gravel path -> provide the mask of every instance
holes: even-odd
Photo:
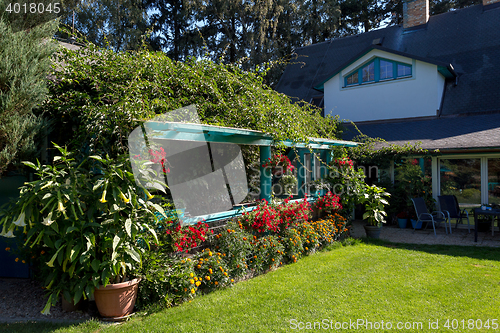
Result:
[[[0,278],[0,322],[46,321],[63,322],[75,322],[88,320],[92,317],[86,312],[79,311],[71,312],[64,312],[59,301],[56,306],[51,308],[49,316],[41,314],[47,300],[45,293],[38,282],[27,279],[5,278]]]

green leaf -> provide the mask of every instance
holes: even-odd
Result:
[[[140,254],[138,254],[135,250],[130,248],[126,248],[125,250],[132,258],[134,260],[137,262],[141,262],[141,258]]]
[[[53,265],[59,253],[64,247],[65,246],[61,246],[52,257],[50,261],[46,263],[48,266],[53,268],[55,266]]]
[[[80,253],[81,246],[82,245],[78,244],[71,250],[70,259],[70,261],[73,262],[77,257]]]
[[[130,218],[127,218],[125,222],[125,228],[127,233],[129,237],[132,237],[131,232],[131,226],[132,222]]]
[[[91,265],[94,271],[97,272],[99,271],[100,263],[101,262],[97,259],[95,259],[93,260]]]
[[[23,161],[22,164],[23,164],[30,167],[34,169],[37,169],[36,165],[34,163],[26,161]]]

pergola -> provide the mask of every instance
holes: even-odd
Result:
[[[322,176],[322,172],[316,174],[318,169],[314,163],[318,163],[318,159],[313,157],[315,153],[328,163],[331,161],[331,155],[327,153],[331,147],[335,146],[354,147],[358,145],[356,142],[318,138],[309,138],[308,142],[297,143],[290,140],[276,142],[272,136],[260,131],[200,124],[172,122],[148,122],[148,130],[153,132],[155,139],[204,142],[211,143],[229,143],[241,145],[252,145],[259,146],[260,156],[260,199],[271,200],[272,182],[272,174],[270,169],[262,166],[271,156],[271,147],[279,145],[287,147],[293,147],[297,152],[299,163],[311,166],[312,175],[297,174],[298,186],[298,197],[301,198],[305,195],[303,185],[307,180],[307,175],[314,179],[318,179]],[[241,214],[235,210],[223,212],[201,216],[207,222],[231,217]]]

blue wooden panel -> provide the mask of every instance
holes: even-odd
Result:
[[[15,244],[12,239],[3,237],[0,236],[0,277],[25,278],[29,278],[29,268],[27,264],[15,261],[15,257],[12,253],[16,248]],[[19,188],[27,179],[22,176],[14,176],[10,177],[4,177],[0,179],[0,206],[19,195]],[[8,247],[11,247],[10,251],[4,250]]]
[[[17,278],[29,278],[29,268],[28,264],[23,264],[21,261],[15,262],[16,257],[13,253],[16,249],[15,243],[14,243],[9,239],[4,237],[0,237],[0,277]],[[6,251],[6,247],[10,247],[10,251]]]

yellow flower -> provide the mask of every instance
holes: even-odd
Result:
[[[195,293],[195,289],[193,289],[195,288],[191,289],[191,293],[194,294]]]
[[[190,281],[190,284],[194,284],[195,282],[192,278]]]
[[[209,273],[212,274],[213,273],[212,269],[209,269]]]
[[[106,203],[107,201],[105,200],[106,194],[106,192],[108,191],[104,190],[101,198],[99,201],[102,203]]]
[[[129,203],[130,202],[130,198],[129,200],[120,190],[120,194],[119,195],[125,203]]]
[[[194,284],[198,287],[200,285],[202,284],[200,283],[202,282],[198,281]]]
[[[209,281],[210,280],[210,276],[206,276],[205,279]]]
[[[25,260],[22,260],[22,263],[25,264],[26,263]]]
[[[231,279],[231,283],[234,283],[234,279]]]
[[[18,262],[19,260],[19,258],[16,258],[15,261]]]
[[[209,252],[209,256],[212,256],[212,252],[210,250]]]
[[[190,273],[190,277],[194,277],[194,274],[192,273]]]
[[[154,198],[154,195],[151,195],[149,191],[146,189],[144,189],[148,198],[148,200],[152,200],[150,199]]]

